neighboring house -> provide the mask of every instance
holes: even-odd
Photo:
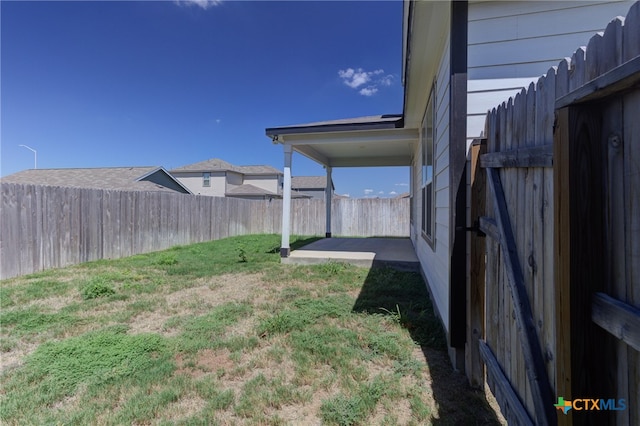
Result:
[[[383,166],[409,166],[411,170],[411,238],[438,313],[446,330],[450,355],[455,366],[461,367],[464,361],[467,251],[466,217],[467,213],[467,155],[471,139],[481,136],[486,112],[530,84],[579,46],[586,44],[594,33],[602,30],[613,17],[626,14],[633,1],[606,2],[440,1],[405,1],[403,17],[403,66],[404,102],[402,115],[385,115],[280,127],[266,128],[266,136],[284,147],[284,207],[281,257],[289,256],[289,230],[287,204],[290,192],[292,152],[296,151],[324,165],[330,179],[332,167]],[[327,217],[327,235],[330,235],[330,213]]]
[[[34,169],[26,170],[1,178],[0,182],[5,183],[28,184],[50,186],[132,191],[172,192],[187,194],[192,194],[189,190],[172,176],[162,167],[152,166],[150,167],[123,167],[89,168]]]
[[[269,199],[281,197],[282,177],[282,172],[270,166],[263,165],[245,166],[237,166],[220,159],[215,158],[170,170],[171,174],[190,190],[193,194],[224,197],[232,197],[254,199]]]
[[[326,199],[327,176],[296,176],[291,178],[291,188],[295,193],[295,195],[302,196],[307,196],[314,199]],[[335,188],[332,181],[331,186],[333,192]]]

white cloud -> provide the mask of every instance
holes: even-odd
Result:
[[[373,86],[369,86],[360,90],[359,93],[364,96],[371,96],[375,94],[378,90],[377,87]]]
[[[375,191],[372,189],[364,189],[364,193],[365,195],[369,195],[373,193]]]
[[[408,186],[408,183],[396,183],[395,186]]]
[[[393,191],[389,192],[389,195],[397,195],[397,192],[396,191]]]
[[[384,191],[379,191],[378,194],[383,195],[384,193]]]
[[[218,119],[215,119],[216,124],[217,124],[221,123],[221,119],[217,118]]]
[[[393,84],[395,77],[392,75],[386,75],[378,80],[379,84],[383,86],[390,86]]]
[[[372,73],[364,71],[361,67],[355,70],[353,68],[349,68],[345,70],[339,70],[338,73],[339,77],[343,79],[344,84],[350,87],[355,89],[364,84],[370,81]]]
[[[342,80],[344,84],[353,89],[362,88],[358,91],[360,95],[369,97],[377,93],[380,87],[387,87],[393,85],[395,81],[395,76],[391,74],[385,75],[384,69],[378,69],[371,71],[367,71],[362,68],[347,68],[338,71],[338,75]]]
[[[206,10],[206,9],[220,5],[222,2],[222,0],[175,0],[175,3],[181,6],[196,6]]]

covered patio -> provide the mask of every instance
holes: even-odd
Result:
[[[413,246],[409,238],[326,238],[314,242],[292,252],[289,257],[280,258],[282,263],[291,264],[314,264],[330,262],[340,262],[368,268],[387,267],[407,271],[418,272],[420,265]]]
[[[282,236],[280,253],[282,262],[306,264],[333,261],[340,261],[368,267],[379,266],[391,266],[403,269],[418,270],[419,264],[413,246],[409,238],[332,238],[331,219],[331,206],[333,197],[332,178],[332,170],[336,167],[362,167],[411,166],[413,152],[418,139],[417,129],[405,129],[402,115],[392,114],[270,128],[266,128],[266,134],[274,143],[283,145],[284,162]],[[293,152],[297,152],[323,165],[327,174],[326,203],[326,238],[292,252],[289,244],[291,225],[291,172]]]

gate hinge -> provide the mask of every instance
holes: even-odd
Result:
[[[474,222],[473,226],[469,227],[456,227],[456,231],[475,232],[477,236],[481,237],[485,237],[487,235],[482,231],[480,230],[479,221],[477,218]]]

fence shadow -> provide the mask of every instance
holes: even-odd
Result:
[[[446,340],[443,328],[435,313],[424,281],[419,273],[400,271],[388,268],[371,268],[352,310],[356,312],[399,316],[400,323],[410,334],[415,343],[420,347],[432,378],[431,387],[437,409],[429,423],[436,425],[496,425],[500,423],[496,414],[487,402],[484,392],[472,389],[468,384],[466,377],[462,374],[453,370],[446,351]]]
[[[301,237],[290,243],[290,249],[293,251],[324,238],[320,236],[314,236],[312,237]],[[278,244],[269,249],[266,253],[269,254],[279,253],[281,248],[279,242]]]

